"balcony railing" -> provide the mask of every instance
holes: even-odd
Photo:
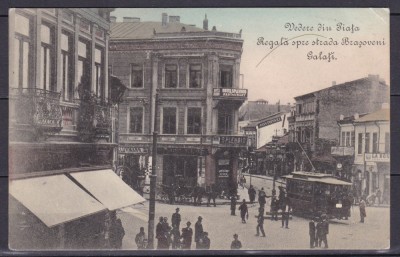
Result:
[[[243,101],[247,99],[248,90],[247,89],[231,88],[213,88],[213,98],[220,99],[228,99],[239,100],[243,100]]]
[[[56,133],[62,130],[62,113],[60,105],[60,93],[34,88],[16,88],[11,89],[10,98],[11,107],[10,113],[11,115],[10,126],[23,130],[30,130],[40,134],[45,133]]]
[[[247,146],[247,136],[241,135],[167,135],[159,134],[157,140],[159,144],[185,144],[189,145],[193,144],[198,145],[203,145],[227,147],[243,147]],[[137,134],[121,133],[119,138],[119,142],[124,143],[152,143],[152,136],[145,134]]]

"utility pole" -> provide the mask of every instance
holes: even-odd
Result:
[[[153,134],[152,157],[152,171],[150,177],[150,197],[149,210],[148,233],[148,249],[154,249],[154,230],[155,210],[155,206],[156,184],[157,173],[156,170],[157,146],[157,119],[158,97],[158,93],[156,93],[155,96],[155,109]]]

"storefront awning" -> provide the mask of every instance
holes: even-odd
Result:
[[[75,179],[85,188],[100,202],[110,210],[114,210],[118,209],[139,203],[146,201],[144,198],[137,193],[120,179],[113,171],[108,169],[108,170],[87,171],[83,172],[69,173]]]
[[[10,194],[15,198],[35,215],[45,224],[50,227],[96,213],[107,209],[92,197],[85,192],[65,175],[53,175],[49,176],[15,180],[11,180],[9,185],[10,189]]]

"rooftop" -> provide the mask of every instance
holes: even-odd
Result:
[[[380,110],[367,114],[354,121],[354,122],[358,123],[376,121],[389,121],[390,119],[390,109],[380,109]]]

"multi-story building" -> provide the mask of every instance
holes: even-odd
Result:
[[[370,75],[367,77],[337,85],[333,82],[333,86],[303,95],[295,97],[296,103],[295,117],[290,120],[290,128],[294,129],[291,139],[301,144],[302,151],[307,153],[312,161],[316,169],[328,172],[332,172],[333,167],[335,160],[330,154],[331,146],[337,145],[339,132],[337,121],[340,115],[349,116],[355,113],[366,113],[375,111],[379,109],[383,103],[387,103],[389,99],[389,88],[384,81],[380,80],[378,76]],[[296,166],[302,169],[311,169],[309,162],[304,155],[299,155],[296,159]]]
[[[139,196],[119,179],[111,169],[114,147],[112,132],[113,91],[108,76],[108,44],[110,24],[109,19],[110,9],[88,8],[70,8],[66,9],[10,9],[9,28],[10,111],[9,130],[9,173],[10,177],[9,220],[9,235],[10,249],[102,248],[107,247],[108,233],[111,224],[115,217],[115,210],[125,206],[142,200]]]
[[[383,105],[384,108],[355,119],[353,123],[354,127],[354,134],[355,138],[354,142],[354,176],[355,180],[359,181],[360,187],[360,194],[363,193],[366,195],[376,192],[378,188],[383,193],[382,196],[388,198],[390,194],[390,111],[387,105]]]
[[[125,17],[123,22],[114,22],[111,27],[110,52],[110,63],[113,74],[129,86],[119,112],[120,143],[119,152],[120,161],[134,172],[145,168],[150,152],[153,130],[158,132],[157,165],[157,182],[168,185],[182,183],[188,186],[217,184],[222,187],[235,186],[239,151],[246,147],[246,137],[238,135],[238,109],[247,97],[247,90],[239,88],[240,64],[243,42],[240,33],[218,32],[215,27],[208,31],[208,19],[204,19],[202,28],[180,23],[180,16],[169,16],[163,12],[161,21],[149,22],[142,22],[139,18]]]

